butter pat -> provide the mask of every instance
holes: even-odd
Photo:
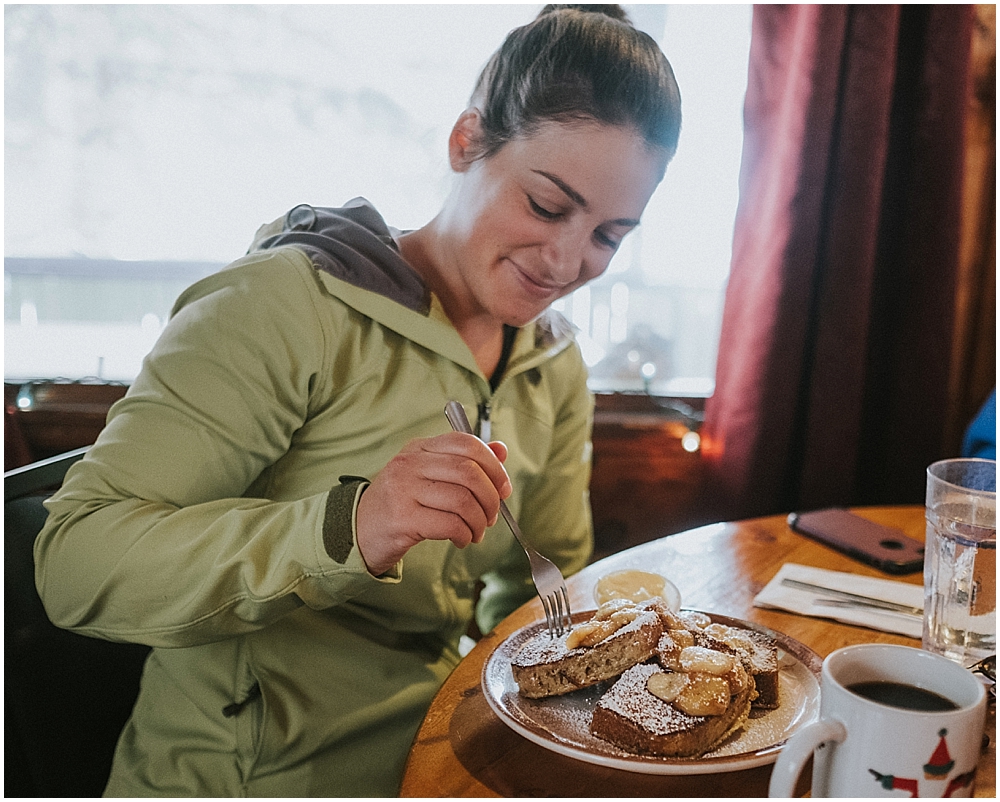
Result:
[[[595,602],[601,606],[614,599],[623,599],[635,602],[641,602],[657,596],[662,597],[672,611],[676,612],[680,609],[681,597],[677,588],[663,576],[649,572],[631,569],[614,572],[601,577],[597,582],[594,593]]]

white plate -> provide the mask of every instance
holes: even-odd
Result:
[[[774,762],[789,737],[797,730],[815,720],[819,714],[821,657],[796,640],[753,623],[709,613],[714,622],[759,631],[772,637],[778,644],[781,669],[779,675],[780,706],[776,710],[752,712],[745,728],[710,752],[698,758],[669,758],[632,754],[590,734],[589,729],[594,707],[608,685],[603,684],[562,696],[539,700],[528,699],[520,696],[510,668],[510,662],[523,643],[545,627],[544,623],[537,623],[516,631],[496,648],[485,663],[482,676],[482,686],[489,705],[505,724],[529,740],[551,751],[589,763],[638,773],[674,775],[716,773],[746,769]],[[574,623],[590,619],[592,611],[573,615]]]

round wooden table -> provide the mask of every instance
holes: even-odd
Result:
[[[613,796],[766,797],[771,765],[733,772],[703,775],[647,775],[594,765],[555,753],[525,739],[503,723],[490,709],[481,688],[481,670],[494,648],[513,632],[545,617],[537,599],[516,610],[466,656],[439,691],[412,746],[401,787],[401,796],[420,797]],[[684,606],[758,623],[800,641],[823,657],[839,647],[862,642],[881,642],[919,646],[919,640],[860,627],[753,606],[753,599],[786,561],[887,579],[885,574],[791,531],[783,515],[705,526],[643,544],[600,560],[567,580],[573,610],[593,609],[593,589],[598,578],[609,572],[631,567],[663,573],[681,590]],[[897,527],[921,541],[925,535],[922,506],[865,508],[854,511],[875,521]],[[990,742],[980,762],[974,796],[995,798],[995,711],[991,711],[987,726]],[[893,578],[921,585],[920,573]],[[802,793],[809,792],[808,772],[803,773]]]

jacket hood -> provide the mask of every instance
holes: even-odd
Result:
[[[286,246],[293,246],[306,254],[316,269],[323,271],[348,284],[384,297],[426,317],[431,313],[432,294],[423,280],[403,258],[391,232],[380,214],[366,199],[358,197],[339,208],[317,207],[301,203],[280,218],[259,228],[248,254]],[[561,314],[548,309],[534,321],[534,347],[548,348],[573,340],[573,327]]]
[[[381,216],[366,199],[356,198],[340,208],[315,207],[305,204],[294,207],[282,218],[259,228],[249,253],[291,245],[306,253],[316,268],[352,285],[379,294],[425,316],[430,312],[431,294],[423,280],[402,257],[391,233]]]

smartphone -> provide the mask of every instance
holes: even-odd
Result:
[[[795,531],[824,543],[854,558],[888,573],[897,574],[908,574],[923,570],[924,545],[896,528],[878,524],[842,508],[831,508],[821,510],[789,514],[788,525]]]

